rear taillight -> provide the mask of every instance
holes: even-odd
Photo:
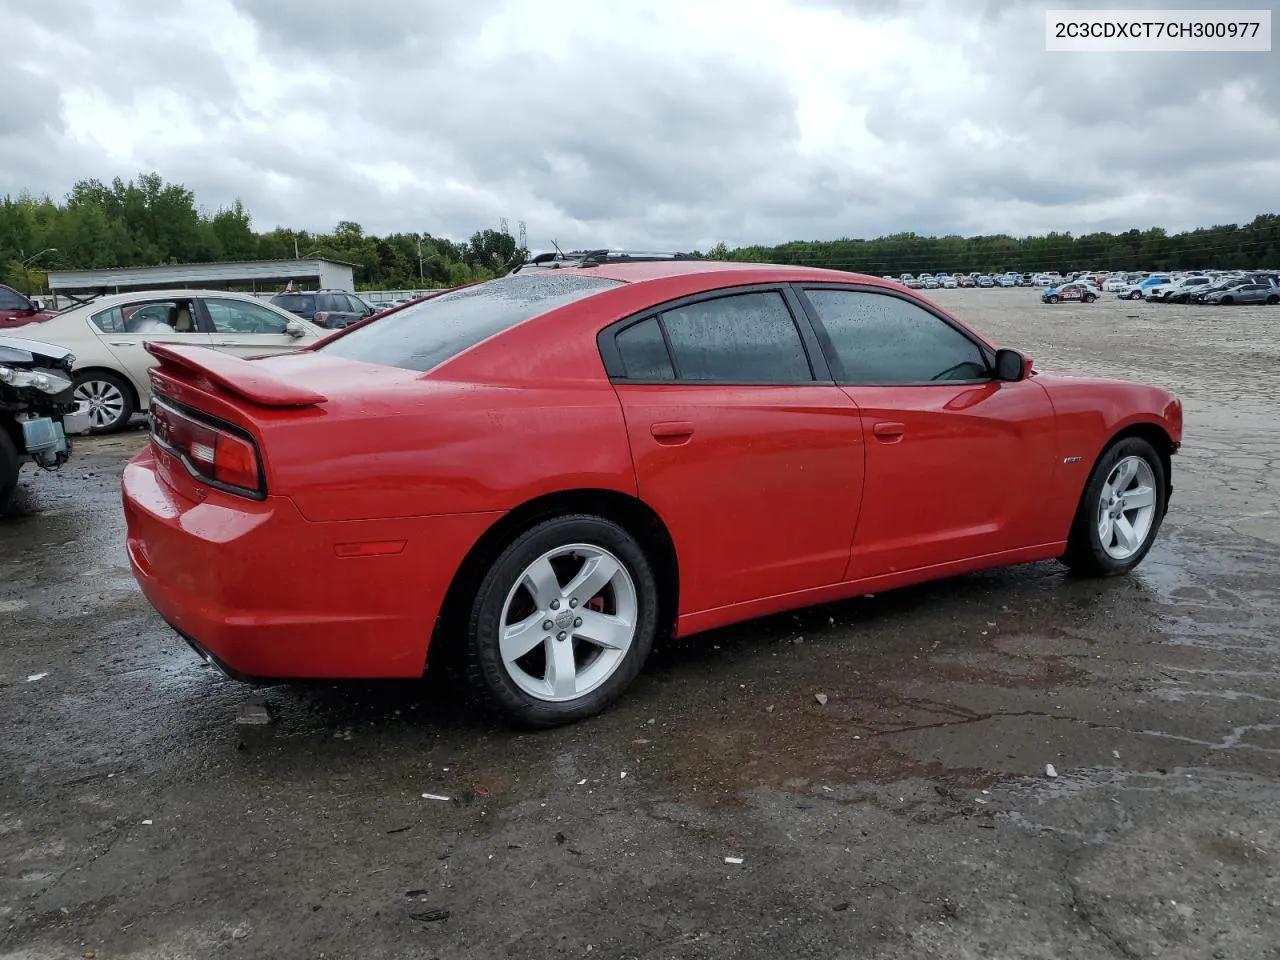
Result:
[[[256,446],[250,439],[221,425],[196,417],[156,397],[151,406],[152,437],[157,444],[179,458],[193,476],[229,492],[259,498],[265,496],[260,460]]]

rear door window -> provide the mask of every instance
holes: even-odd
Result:
[[[272,298],[270,302],[279,307],[300,316],[309,317],[315,313],[317,309],[315,296],[310,294],[283,294]]]
[[[813,375],[800,333],[781,293],[774,290],[730,295],[701,301],[661,313],[661,320],[674,362],[676,375],[682,380],[744,384],[791,384],[812,382]]]

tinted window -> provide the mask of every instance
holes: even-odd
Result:
[[[899,297],[867,292],[826,289],[806,291],[830,337],[836,354],[844,368],[846,382],[862,384],[907,384],[937,381],[986,379],[990,376],[984,356],[976,344],[947,323],[922,308]]]
[[[206,298],[204,302],[216,332],[223,333],[243,333],[284,334],[286,329],[287,319],[261,305],[232,299]]]
[[[317,309],[315,296],[310,294],[285,294],[273,297],[270,302],[295,314],[309,318]]]
[[[11,311],[27,311],[30,307],[28,301],[18,293],[8,288],[0,287],[0,310]]]
[[[810,382],[812,374],[801,338],[782,295],[776,292],[760,292],[721,297],[665,312],[662,318],[680,379],[761,384]]]
[[[92,316],[91,320],[102,331],[108,333],[139,333],[194,332],[195,328],[189,309],[180,311],[180,306],[185,307],[186,303],[171,302],[126,304],[113,307]]]
[[[625,329],[616,336],[616,345],[622,361],[626,378],[636,380],[674,380],[674,371],[658,320],[654,317]]]
[[[530,274],[516,274],[446,293],[368,323],[318,348],[326,353],[350,359],[425,372],[487,338],[538,315],[620,285],[620,281],[555,271]]]

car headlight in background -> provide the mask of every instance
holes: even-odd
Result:
[[[57,394],[71,388],[73,380],[55,371],[19,369],[0,365],[0,381],[16,388],[32,387],[48,394]]]

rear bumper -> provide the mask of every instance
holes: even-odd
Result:
[[[145,596],[167,622],[203,656],[229,676],[250,682],[308,679],[412,677],[422,673],[436,616],[455,571],[469,548],[495,517],[488,513],[371,521],[320,523],[305,520],[289,498],[274,496],[257,502],[210,490],[199,503],[180,496],[158,476],[151,448],[146,448],[127,465],[121,480],[129,564]],[[404,541],[403,548],[394,554],[340,557],[335,550],[343,544]]]

